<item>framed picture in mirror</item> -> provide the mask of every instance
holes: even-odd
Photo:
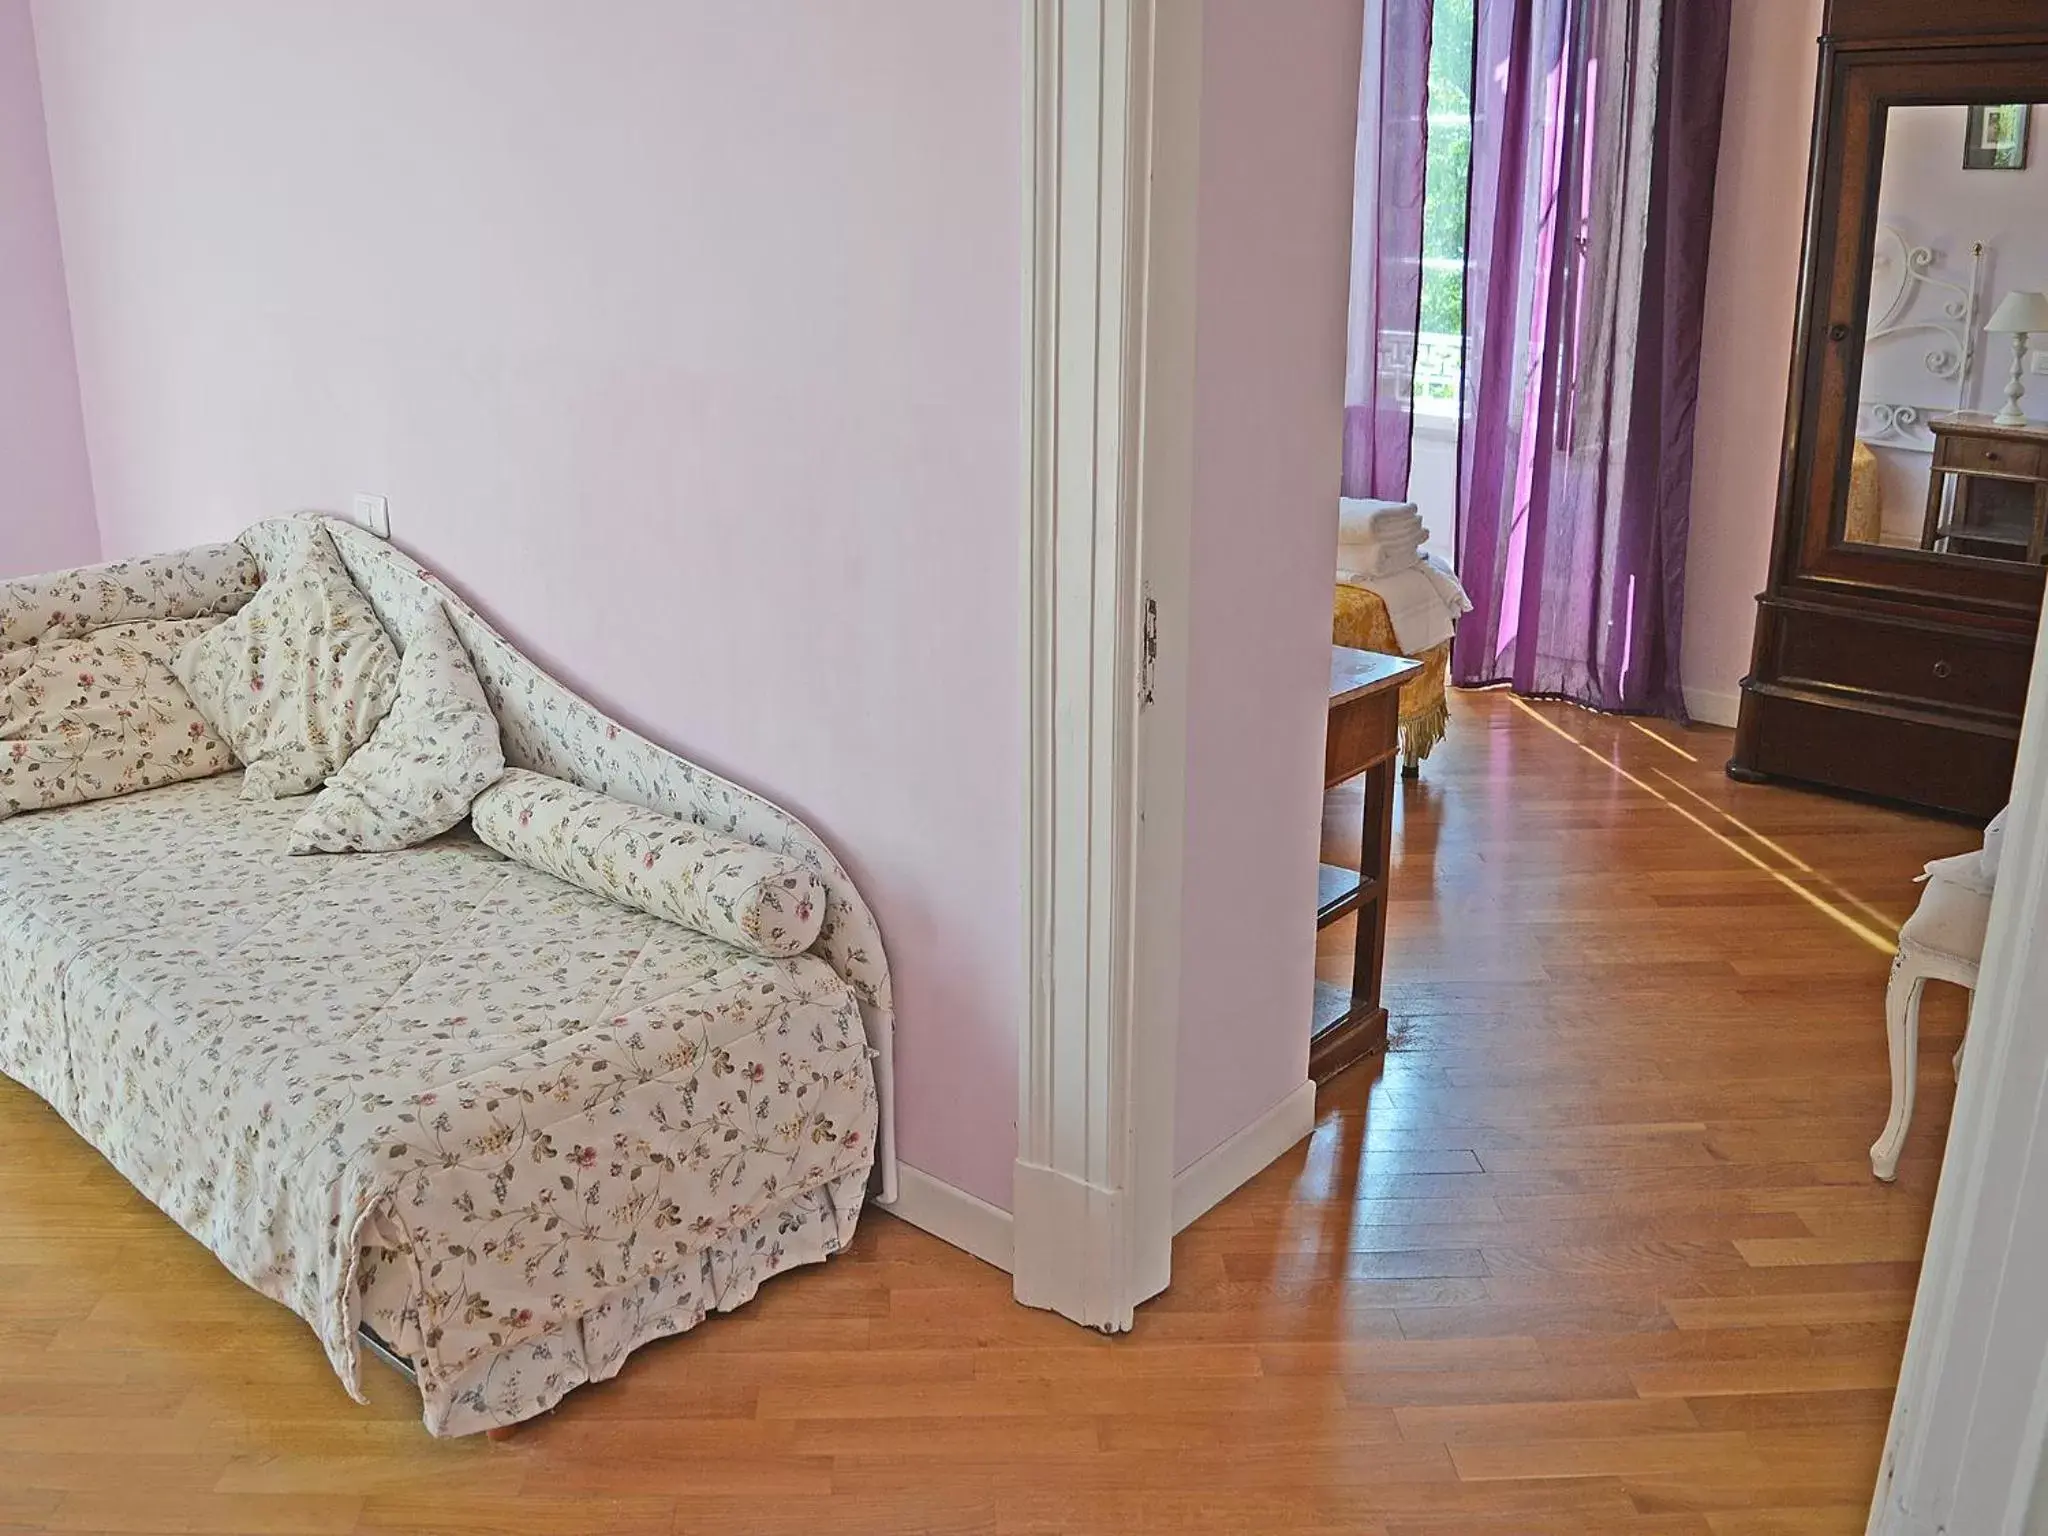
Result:
[[[1968,108],[1963,168],[1967,170],[2023,170],[2027,167],[2031,106],[2023,104],[1973,105]]]

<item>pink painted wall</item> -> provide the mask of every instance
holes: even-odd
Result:
[[[1354,0],[1210,0],[1205,11],[1198,233],[1195,499],[1192,518],[1187,789],[1176,1167],[1186,1167],[1305,1082],[1314,964],[1314,915],[1341,420],[1353,152],[1363,8]]]
[[[877,909],[896,977],[904,1159],[1001,1207],[1010,1203],[1021,999],[1021,28],[1012,5],[923,0],[760,6],[713,0],[621,0],[598,8],[516,0],[280,6],[261,0],[64,0],[36,6],[57,191],[68,251],[85,407],[107,548],[114,555],[220,537],[281,508],[346,508],[352,491],[388,494],[397,541],[456,582],[562,679],[656,738],[779,799],[828,837]]]
[[[92,563],[101,555],[80,408],[60,241],[52,190],[29,0],[0,0],[0,579]]]
[[[1726,111],[1718,166],[1700,382],[1681,667],[1687,705],[1694,716],[1717,723],[1734,724],[1740,679],[1748,670],[1757,594],[1765,579],[1774,513],[1795,304],[1822,0],[1734,0]]]

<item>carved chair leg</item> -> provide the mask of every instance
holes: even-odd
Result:
[[[1879,1180],[1893,1181],[1911,1119],[1916,1086],[1919,1010],[1927,975],[1903,951],[1895,960],[1887,991],[1886,1006],[1891,1078],[1891,1108],[1884,1130],[1870,1150],[1873,1173]]]

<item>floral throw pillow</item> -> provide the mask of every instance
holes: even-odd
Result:
[[[585,889],[757,954],[781,958],[805,952],[817,938],[824,919],[825,891],[815,870],[794,857],[711,832],[669,815],[616,800],[555,778],[513,768],[474,802],[470,814],[477,837],[506,856]]]
[[[498,726],[470,661],[438,600],[421,603],[399,666],[395,701],[370,739],[331,778],[290,832],[290,853],[388,851],[410,847],[448,830],[463,818],[476,796],[499,778],[505,767]]]
[[[171,661],[185,645],[222,622],[216,618],[118,623],[78,637],[54,637],[0,651],[0,819],[25,811],[96,800],[229,771],[236,765],[230,750],[208,724],[172,673]]]
[[[294,559],[233,616],[193,641],[177,657],[173,668],[206,719],[247,766],[242,798],[272,799],[315,790],[367,741],[396,698],[399,657],[366,600],[355,590],[324,528],[309,520],[304,543]]]

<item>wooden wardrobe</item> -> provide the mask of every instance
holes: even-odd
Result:
[[[2025,374],[2025,424],[1995,423],[2011,367],[2013,336],[1983,330],[2009,289],[2048,289],[2048,0],[1830,0],[1821,37],[1801,280],[1773,547],[1729,774],[1741,780],[1784,779],[1983,818],[2006,802],[2043,593],[2040,540],[2048,514],[2048,376]],[[1882,515],[1850,512],[1853,463],[1865,492],[1874,464],[1886,489]],[[2014,209],[2028,210],[2042,236],[2032,244],[2011,234]],[[2030,341],[2047,358],[2048,334]]]

